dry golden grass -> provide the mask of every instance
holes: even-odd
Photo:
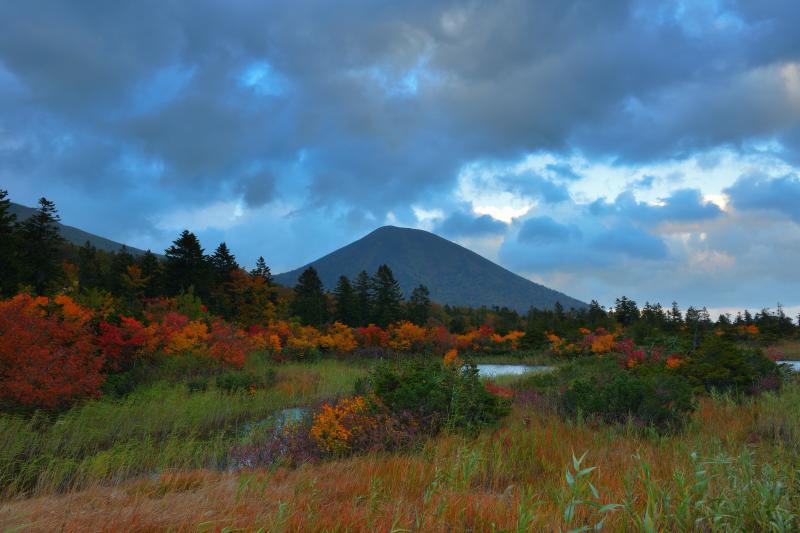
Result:
[[[637,478],[641,464],[648,464],[653,484],[667,491],[676,491],[675,472],[693,475],[692,451],[707,456],[724,453],[734,456],[747,446],[754,451],[756,461],[773,462],[782,451],[779,444],[759,439],[754,432],[760,409],[758,402],[739,403],[703,398],[690,425],[682,435],[648,436],[627,427],[593,427],[518,407],[500,428],[473,439],[445,434],[408,453],[367,455],[290,470],[284,469],[221,473],[210,471],[169,472],[157,478],[134,481],[114,486],[97,486],[75,493],[4,502],[0,507],[0,530],[7,531],[321,531],[554,531],[566,526],[562,515],[567,487],[564,471],[573,455],[588,451],[585,464],[599,467],[590,475],[603,503],[629,501],[629,511],[618,510],[608,514],[605,530],[617,531],[632,530],[631,513],[642,514],[647,498],[645,487]],[[587,507],[579,507],[575,523],[594,523],[596,518]],[[674,524],[662,523],[660,529],[678,529]]]

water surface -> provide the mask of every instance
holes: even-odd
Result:
[[[484,377],[493,377],[511,375],[520,375],[531,372],[540,372],[552,370],[553,366],[539,365],[505,364],[478,364],[477,367],[481,376]]]

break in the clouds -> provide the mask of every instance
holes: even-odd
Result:
[[[140,247],[165,248],[183,226],[196,230],[208,248],[224,238],[246,264],[263,254],[276,271],[293,268],[386,223],[428,228],[465,243],[522,274],[586,300],[596,298],[605,303],[623,293],[640,300],[680,301],[717,307],[800,305],[800,286],[788,265],[797,264],[800,236],[798,165],[800,161],[800,4],[793,0],[606,1],[518,0],[423,2],[204,1],[111,3],[37,1],[0,3],[0,185],[17,201],[31,205],[42,194],[56,201],[66,222]]]

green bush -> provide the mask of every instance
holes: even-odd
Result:
[[[476,366],[469,364],[457,369],[444,366],[439,362],[421,358],[396,364],[386,364],[378,366],[369,377],[373,392],[390,411],[398,415],[410,415],[432,434],[445,427],[451,430],[475,433],[482,427],[493,424],[508,412],[508,402],[489,393],[481,383]]]
[[[766,357],[760,349],[743,347],[723,337],[711,336],[704,340],[696,352],[679,368],[679,372],[686,378],[696,391],[728,391],[738,394],[751,394],[760,392],[765,388],[776,388],[780,383],[780,372],[777,364]]]
[[[694,408],[691,388],[688,383],[682,376],[663,371],[649,371],[645,369],[638,373],[619,369],[613,372],[575,380],[562,396],[561,403],[564,410],[571,415],[580,414],[598,418],[608,423],[617,423],[631,420],[643,426],[653,426],[661,431],[681,428]]]
[[[251,388],[256,389],[261,389],[266,388],[275,383],[276,376],[274,369],[268,369],[261,373],[242,371],[227,370],[217,375],[215,381],[217,388],[228,393],[250,390]]]

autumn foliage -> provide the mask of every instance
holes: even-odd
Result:
[[[67,296],[59,296],[53,299],[20,294],[11,299],[0,302],[0,402],[23,408],[58,408],[77,399],[98,396],[105,376],[101,372],[105,359],[95,344],[90,321],[92,315]]]

